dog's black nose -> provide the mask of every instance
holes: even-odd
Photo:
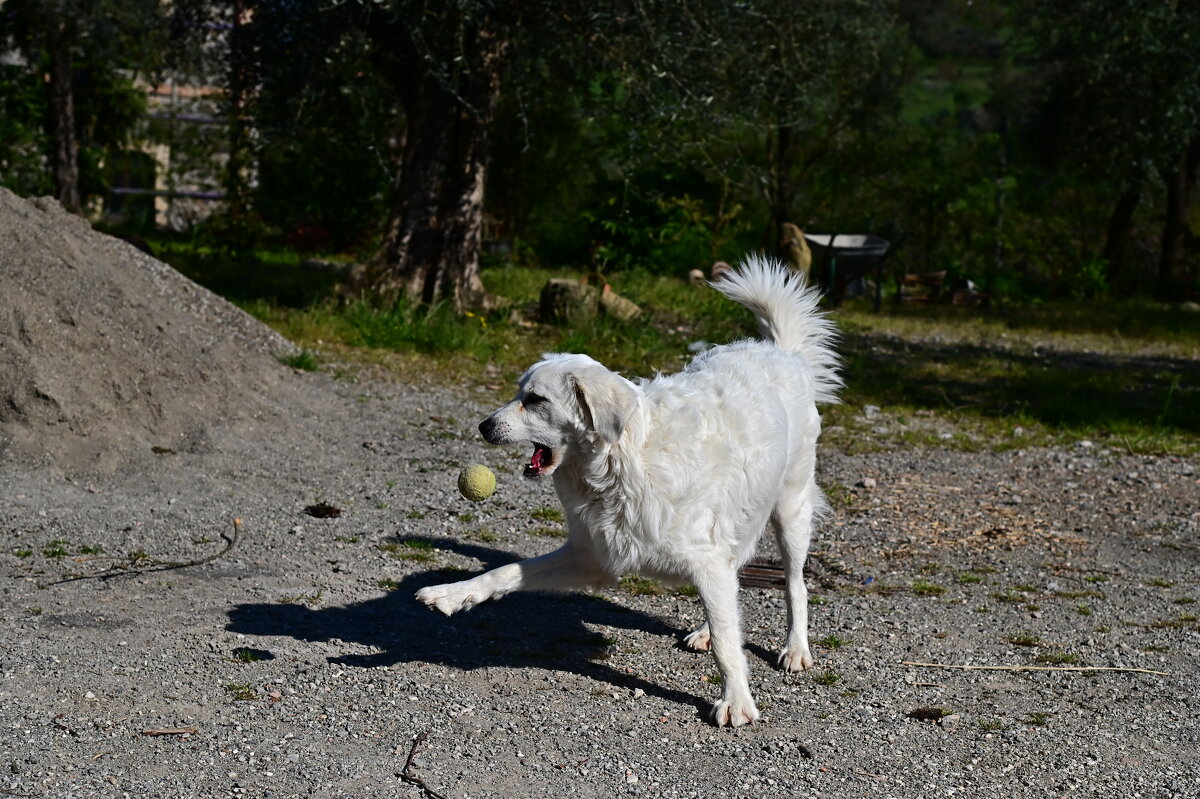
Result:
[[[492,417],[487,417],[478,426],[481,434],[485,440],[491,442],[495,431],[496,424]]]

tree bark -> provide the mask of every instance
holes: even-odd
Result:
[[[789,174],[792,160],[792,143],[793,131],[787,125],[781,124],[775,127],[775,134],[770,195],[770,229],[768,233],[769,249],[782,257],[781,232],[783,223],[796,222],[791,217],[792,187]]]
[[[406,132],[394,201],[380,247],[370,262],[352,274],[348,288],[353,293],[389,298],[402,294],[425,304],[448,301],[457,309],[490,307],[495,301],[481,283],[480,268],[488,144],[501,89],[501,76],[510,44],[506,38],[482,25],[467,30],[461,71],[449,76],[431,72],[399,74],[406,85],[399,86],[406,113]]]
[[[77,34],[74,19],[64,19],[59,24],[50,42],[51,67],[50,72],[50,100],[54,137],[54,156],[53,160],[56,196],[65,209],[78,214],[82,206],[79,186],[78,145],[75,133],[75,123],[73,81],[73,52]]]
[[[1124,280],[1127,259],[1131,244],[1134,213],[1140,201],[1140,191],[1136,188],[1129,188],[1120,195],[1109,219],[1104,249],[1102,255],[1106,262],[1106,279],[1110,290],[1115,291]]]
[[[1156,294],[1163,299],[1169,299],[1176,265],[1182,252],[1187,224],[1187,210],[1197,182],[1197,172],[1200,167],[1200,135],[1191,141],[1176,170],[1162,174],[1167,191],[1167,203],[1156,282]]]

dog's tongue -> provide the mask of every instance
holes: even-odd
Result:
[[[539,474],[543,466],[543,462],[549,451],[548,449],[540,445],[535,445],[535,449],[525,469],[526,476],[535,476]]]
[[[536,469],[540,469],[545,452],[544,448],[538,447],[534,452],[531,458],[530,465]]]

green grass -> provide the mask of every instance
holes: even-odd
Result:
[[[243,663],[252,663],[268,659],[272,656],[267,651],[244,647],[240,647],[233,650],[233,659],[238,662]]]
[[[69,542],[59,539],[54,539],[47,543],[43,548],[42,553],[44,557],[54,559],[63,558],[69,554],[67,547],[69,546]]]
[[[228,683],[225,687],[235,701],[253,701],[257,698],[251,686],[246,683]]]
[[[551,506],[544,506],[534,510],[530,514],[531,518],[539,521],[563,523],[565,520],[564,512],[559,508]]]
[[[836,635],[829,635],[824,638],[816,640],[815,643],[822,647],[830,649],[838,649],[850,643],[852,639],[840,637]]]
[[[390,554],[399,559],[417,562],[428,562],[434,560],[436,554],[434,544],[428,540],[415,538],[380,543],[376,546],[380,551]]]
[[[813,676],[813,682],[819,685],[828,686],[833,686],[840,682],[842,678],[841,675],[833,671],[827,671]]]
[[[944,595],[947,590],[942,586],[933,582],[922,580],[917,580],[912,583],[911,588],[914,594],[918,596],[928,596],[932,597]]]
[[[663,594],[665,590],[664,586],[655,580],[635,575],[627,575],[620,580],[620,585],[622,589],[631,594],[642,596],[655,596]]]
[[[1038,636],[1025,632],[1019,632],[1004,637],[1004,640],[1011,644],[1026,647],[1034,647],[1039,646],[1042,642]]]
[[[887,306],[878,314],[852,302],[832,314],[843,333],[845,404],[826,409],[827,442],[843,448],[918,446],[967,449],[1024,447],[1089,439],[1126,453],[1200,454],[1200,414],[1190,413],[1190,398],[1200,385],[1200,314],[1143,301],[1013,306],[990,310],[934,305]],[[321,361],[357,364],[353,369],[379,369],[398,376],[455,381],[473,377],[507,395],[510,383],[545,350],[587,353],[631,377],[675,371],[688,359],[687,344],[699,340],[720,343],[754,333],[751,314],[710,289],[689,286],[683,279],[635,271],[605,275],[615,291],[642,306],[643,316],[626,323],[602,314],[569,326],[530,325],[529,314],[546,279],[571,273],[500,264],[483,270],[484,285],[507,304],[487,314],[459,315],[445,304],[426,307],[403,301],[387,307],[337,301],[332,277],[299,268],[300,255],[264,250],[246,255],[210,250],[175,241],[154,242],[159,255],[201,283],[226,296],[300,345],[296,368],[317,367]],[[874,432],[879,423],[862,419],[863,404],[879,405],[893,421],[887,434]],[[485,379],[480,372],[484,362],[497,370]]]
[[[286,355],[279,358],[280,362],[287,366],[304,371],[316,371],[320,369],[320,364],[315,354],[308,349],[304,349],[299,352],[291,355]]]

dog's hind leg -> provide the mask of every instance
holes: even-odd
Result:
[[[722,699],[713,705],[713,722],[719,726],[739,726],[758,720],[759,714],[748,686],[748,666],[743,648],[737,596],[738,582],[736,570],[731,567],[726,569],[712,568],[698,578],[696,584],[705,608],[713,653],[722,677]]]
[[[808,593],[804,580],[803,571],[811,540],[814,513],[824,506],[824,499],[811,474],[797,491],[785,491],[772,519],[785,568],[788,627],[785,647],[778,657],[778,665],[786,671],[797,671],[809,668],[813,665],[808,639]]]
[[[468,580],[423,588],[415,594],[418,600],[448,616],[461,610],[466,610],[486,600],[500,597],[516,591],[557,590],[583,589],[606,582],[608,578],[589,553],[569,543],[548,554],[499,567]]]

